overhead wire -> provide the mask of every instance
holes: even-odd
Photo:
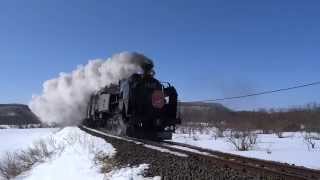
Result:
[[[243,95],[227,97],[223,98],[209,99],[198,101],[193,101],[196,102],[209,102],[220,101],[236,99],[246,98],[249,97],[262,95],[274,93],[278,92],[291,90],[294,89],[302,88],[310,86],[320,85],[320,81],[318,81],[314,82],[300,85],[293,86],[291,87],[284,88],[273,90],[269,90],[255,93]]]

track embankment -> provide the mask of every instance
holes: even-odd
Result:
[[[144,176],[149,177],[160,176],[164,179],[211,179],[252,180],[260,179],[258,180],[294,180],[315,179],[319,179],[320,175],[319,171],[315,171],[304,168],[290,169],[288,165],[275,162],[268,162],[261,160],[243,157],[215,151],[200,148],[183,144],[171,142],[157,142],[132,138],[115,136],[102,131],[81,126],[80,128],[86,132],[92,135],[103,138],[117,149],[117,152],[114,158],[118,166],[122,167],[129,166],[134,166],[142,164],[150,164],[149,169],[145,172]]]

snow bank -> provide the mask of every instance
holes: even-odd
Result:
[[[103,174],[100,172],[102,164],[99,164],[99,161],[95,161],[95,157],[99,156],[102,157],[112,157],[116,152],[112,145],[108,143],[104,140],[88,134],[75,127],[67,127],[61,130],[57,129],[8,129],[0,130],[0,141],[6,143],[1,143],[0,150],[0,154],[7,152],[18,152],[21,150],[25,150],[36,142],[42,140],[46,143],[50,151],[54,151],[53,156],[45,158],[43,163],[36,163],[30,171],[24,172],[14,179],[19,180],[55,180],[59,179],[96,180],[113,179],[117,180],[132,179],[152,179],[156,180],[161,178],[157,177],[153,178],[144,178],[143,173],[149,166],[145,164],[135,167],[129,167],[113,170],[107,174]],[[50,146],[52,142],[54,142],[54,146]],[[55,150],[57,146],[60,150]]]
[[[301,133],[286,133],[283,135],[287,138],[279,138],[273,134],[259,134],[257,147],[252,150],[248,151],[236,151],[232,145],[227,142],[225,138],[221,138],[215,139],[213,134],[198,134],[192,135],[180,133],[173,134],[173,141],[192,145],[204,148],[226,152],[240,155],[250,157],[268,160],[283,162],[307,167],[316,169],[320,169],[320,155],[319,157],[320,149],[309,151],[307,146],[303,140]]]
[[[149,167],[145,163],[137,167],[129,167],[113,170],[107,174],[103,174],[100,172],[101,164],[97,164],[99,161],[95,161],[95,157],[99,155],[112,157],[116,152],[112,145],[108,143],[104,140],[88,134],[76,127],[67,127],[51,135],[53,136],[47,138],[53,139],[58,146],[64,147],[62,151],[54,155],[53,158],[49,159],[44,163],[37,164],[29,171],[17,177],[16,180],[55,180],[59,179],[64,180],[72,179],[83,180],[131,180],[150,179],[157,180],[161,177],[149,178],[143,178],[143,171]]]
[[[64,150],[53,158],[45,163],[39,164],[30,171],[16,178],[18,179],[37,180],[45,180],[68,179],[87,180],[91,180],[103,179],[104,175],[100,173],[100,166],[94,163],[94,159],[95,155],[103,153],[106,156],[111,156],[115,154],[115,150],[110,143],[106,143],[103,139],[92,136],[82,131],[76,127],[67,127],[56,133],[53,137],[57,143],[64,146]]]

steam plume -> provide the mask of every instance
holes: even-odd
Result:
[[[48,80],[44,82],[42,95],[34,95],[29,105],[31,109],[42,121],[50,124],[54,123],[62,125],[78,125],[85,116],[87,105],[90,95],[97,90],[112,83],[118,83],[119,80],[128,77],[134,73],[144,71],[143,67],[153,67],[153,62],[142,54],[126,52],[122,52],[111,57],[105,60],[101,59],[91,60],[85,66],[81,65],[75,70],[70,73],[60,73],[59,77],[54,79]]]

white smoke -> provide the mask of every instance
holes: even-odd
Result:
[[[59,77],[54,79],[48,80],[44,82],[42,95],[34,95],[29,105],[32,111],[44,122],[50,124],[54,123],[62,125],[77,125],[82,121],[86,114],[87,104],[92,93],[103,87],[112,83],[116,83],[120,80],[128,77],[134,73],[143,71],[142,67],[146,64],[153,64],[151,60],[140,54],[136,53],[122,52],[111,57],[105,60],[101,59],[91,60],[85,66],[81,65],[75,70],[70,73],[60,73]]]

